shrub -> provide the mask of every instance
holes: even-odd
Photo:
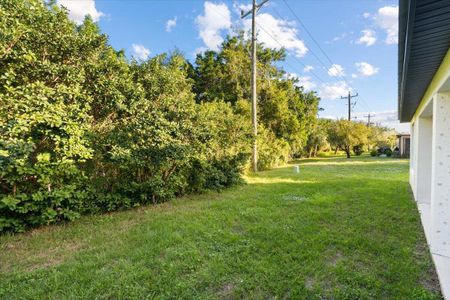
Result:
[[[362,155],[363,152],[364,154],[363,145],[357,145],[353,147],[353,152],[354,152],[356,156],[358,156]]]
[[[89,103],[91,99],[83,90],[84,76],[84,64],[98,55],[103,49],[88,37],[78,32],[74,24],[67,19],[66,13],[57,9],[51,13],[41,1],[19,1],[5,0],[0,3],[1,16],[0,21],[0,68],[2,75],[0,80],[0,230],[22,231],[27,226],[46,224],[66,219],[70,221],[79,215],[83,203],[88,197],[84,187],[86,177],[80,166],[92,157],[92,151],[89,135],[90,128]],[[62,53],[63,49],[77,50]]]
[[[387,157],[391,157],[393,152],[390,148],[387,148],[384,153],[384,155],[385,153]]]
[[[218,191],[231,186],[243,183],[241,175],[244,168],[248,160],[249,154],[241,154],[234,157],[224,157],[220,159],[216,159],[210,162],[197,160],[192,163],[192,167],[188,169],[187,186],[187,192],[202,192],[206,190],[214,190]]]
[[[383,154],[389,157],[392,155],[392,151],[390,147],[388,146],[381,146],[383,147],[379,147],[377,151],[378,153],[378,155],[383,155]]]
[[[378,151],[376,149],[372,149],[374,150],[371,150],[370,154],[373,158],[374,157],[378,156]]]
[[[290,146],[285,140],[276,138],[273,133],[262,126],[259,127],[258,144],[258,169],[263,170],[268,169],[274,166],[282,165],[288,162],[290,158],[290,154],[291,150]]]
[[[401,156],[400,151],[398,147],[396,147],[392,153],[392,156],[395,158],[400,158]]]
[[[192,81],[187,77],[188,63],[179,55],[162,55],[141,63],[127,61],[121,53],[113,50],[90,18],[79,27],[67,19],[67,12],[55,6],[50,9],[40,0],[6,0],[1,2],[0,35],[6,38],[0,41],[0,70],[4,70],[0,82],[0,231],[23,231],[26,227],[73,219],[84,213],[93,213],[131,207],[146,203],[160,202],[189,191],[208,189],[219,189],[240,183],[243,166],[247,158],[242,149],[249,149],[247,130],[242,129],[248,125],[226,104],[197,104],[192,93]],[[191,174],[198,174],[200,178],[194,179]],[[14,45],[10,51],[8,45]]]
[[[241,174],[248,161],[252,142],[249,99],[250,73],[236,72],[250,62],[246,54],[244,34],[229,38],[220,54],[208,51],[195,68],[178,53],[160,55],[145,61],[129,61],[121,51],[115,51],[89,17],[79,26],[68,19],[66,10],[54,5],[55,1],[27,0],[2,0],[0,4],[0,206],[0,231],[23,231],[28,227],[74,219],[84,213],[95,213],[132,207],[147,203],[157,203],[185,193],[203,191],[208,189],[219,190],[242,182]],[[272,50],[261,47],[266,59],[260,62],[269,73],[270,81],[262,77],[260,106],[259,167],[263,169],[286,163],[291,152],[302,152],[308,131],[317,115],[319,98],[312,92],[305,93],[274,64],[285,56],[283,50]]]

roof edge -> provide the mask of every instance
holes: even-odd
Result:
[[[410,54],[412,37],[415,14],[416,0],[400,0],[399,5],[399,43],[398,47],[399,55],[399,76],[398,80],[399,90],[398,95],[399,99],[398,104],[398,117],[401,122],[409,122],[411,118],[406,117],[403,111],[404,97],[406,76],[408,71],[409,55]]]

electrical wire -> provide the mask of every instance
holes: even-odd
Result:
[[[286,0],[282,0],[288,9],[291,13],[297,20],[314,43],[327,60],[331,65],[331,67],[333,67],[337,70],[335,66],[336,66],[331,59],[323,49],[306,26],[291,7]],[[340,75],[338,76],[352,89],[352,85],[348,82],[346,78]],[[363,97],[359,95],[360,98],[369,110],[370,111],[372,111],[370,107]],[[324,65],[320,59],[318,59],[321,64]],[[315,53],[313,55],[317,57]],[[356,102],[355,100],[355,104],[356,106]]]

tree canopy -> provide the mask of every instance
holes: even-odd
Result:
[[[275,144],[286,143],[288,155],[300,154],[315,124],[319,107],[319,99],[315,92],[305,92],[302,86],[298,86],[297,80],[288,77],[285,71],[277,67],[277,63],[285,59],[286,54],[284,49],[279,50],[266,48],[261,43],[257,45],[258,66],[257,87],[258,101],[258,120],[264,143],[271,139]],[[238,32],[235,36],[227,37],[219,52],[207,51],[197,56],[191,77],[194,81],[194,86],[197,102],[202,103],[206,102],[221,101],[230,103],[235,107],[247,106],[251,98],[250,89],[251,68],[250,49],[250,43],[243,32]],[[250,112],[249,108],[245,110],[239,109],[240,113],[247,114],[250,119]],[[274,138],[264,137],[265,134],[272,135]],[[269,167],[270,165],[260,165],[260,167]]]

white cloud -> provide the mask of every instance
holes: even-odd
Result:
[[[366,62],[358,62],[360,63],[355,63],[355,65],[357,68],[360,76],[367,77],[374,75],[379,72],[379,68],[376,67]]]
[[[348,36],[352,34],[350,33],[345,32],[341,34],[342,35],[336,36],[330,41],[326,43],[331,43],[339,41],[344,39]]]
[[[344,69],[341,65],[337,64],[333,64],[328,70],[328,75],[334,77],[341,76],[345,76]]]
[[[177,25],[177,18],[176,15],[173,19],[169,19],[166,23],[166,32],[171,32],[173,28]]]
[[[64,7],[68,9],[69,13],[69,18],[75,22],[78,25],[82,24],[84,20],[85,16],[90,15],[93,21],[96,22],[105,14],[96,9],[95,4],[95,0],[57,0],[57,4]]]
[[[250,11],[252,8],[252,4],[240,4],[239,6],[238,4],[239,14],[242,11],[244,11],[244,13]]]
[[[315,83],[311,81],[311,77],[307,76],[298,76],[297,74],[293,73],[288,73],[286,76],[287,78],[292,79],[296,79],[297,81],[296,86],[300,86],[304,88],[304,90],[309,91],[313,89],[316,85]]]
[[[365,29],[367,30],[362,30],[362,36],[355,42],[358,44],[365,44],[366,46],[370,46],[374,44],[376,41],[376,33],[375,31],[370,29]]]
[[[327,41],[325,41],[326,44],[330,44],[338,42],[344,40],[348,39],[355,34],[354,33],[353,31],[347,31],[349,32],[344,32],[341,34],[337,36],[334,36],[331,40]]]
[[[204,47],[198,47],[200,48],[196,48],[194,52],[194,59],[196,55],[201,54],[208,50],[208,48]]]
[[[144,47],[143,45],[139,44],[132,44],[132,55],[137,58],[143,60],[147,59],[150,54],[150,50]]]
[[[258,15],[256,20],[258,33],[258,41],[264,43],[266,47],[278,49],[283,47],[289,51],[293,51],[297,57],[302,57],[309,51],[304,42],[304,41],[298,38],[298,31],[295,27],[295,22],[286,21],[281,19],[278,19],[267,13],[262,13]],[[250,30],[251,26],[251,19],[245,19],[243,23],[246,31]]]
[[[210,49],[218,52],[220,44],[224,41],[221,35],[221,31],[225,30],[230,28],[232,24],[231,19],[231,15],[227,5],[223,3],[219,4],[215,4],[211,2],[207,1],[204,4],[204,15],[197,16],[196,20],[199,30],[199,35],[208,49]]]
[[[352,78],[356,78],[359,76],[357,74],[353,73],[351,75]]]
[[[311,81],[311,77],[307,76],[301,76],[297,78],[299,81],[297,85],[299,86],[303,86],[303,88],[307,91],[311,91],[314,87],[315,89],[316,85],[315,83]]]
[[[385,31],[387,35],[385,40],[386,44],[398,44],[398,6],[386,6],[379,9],[376,14],[372,16],[373,20],[375,21],[376,25]]]
[[[320,95],[321,99],[328,100],[332,100],[337,99],[348,94],[348,92],[352,90],[345,81],[341,81],[331,84],[323,84],[319,92],[319,97]]]
[[[314,70],[314,67],[310,65],[308,65],[304,67],[303,71],[306,73],[310,72],[310,71]]]
[[[367,18],[371,17],[371,14],[366,12],[366,13],[363,14],[363,17],[367,19]]]
[[[346,33],[341,34],[340,36],[336,36],[331,40],[334,42],[338,41],[346,37]]]

